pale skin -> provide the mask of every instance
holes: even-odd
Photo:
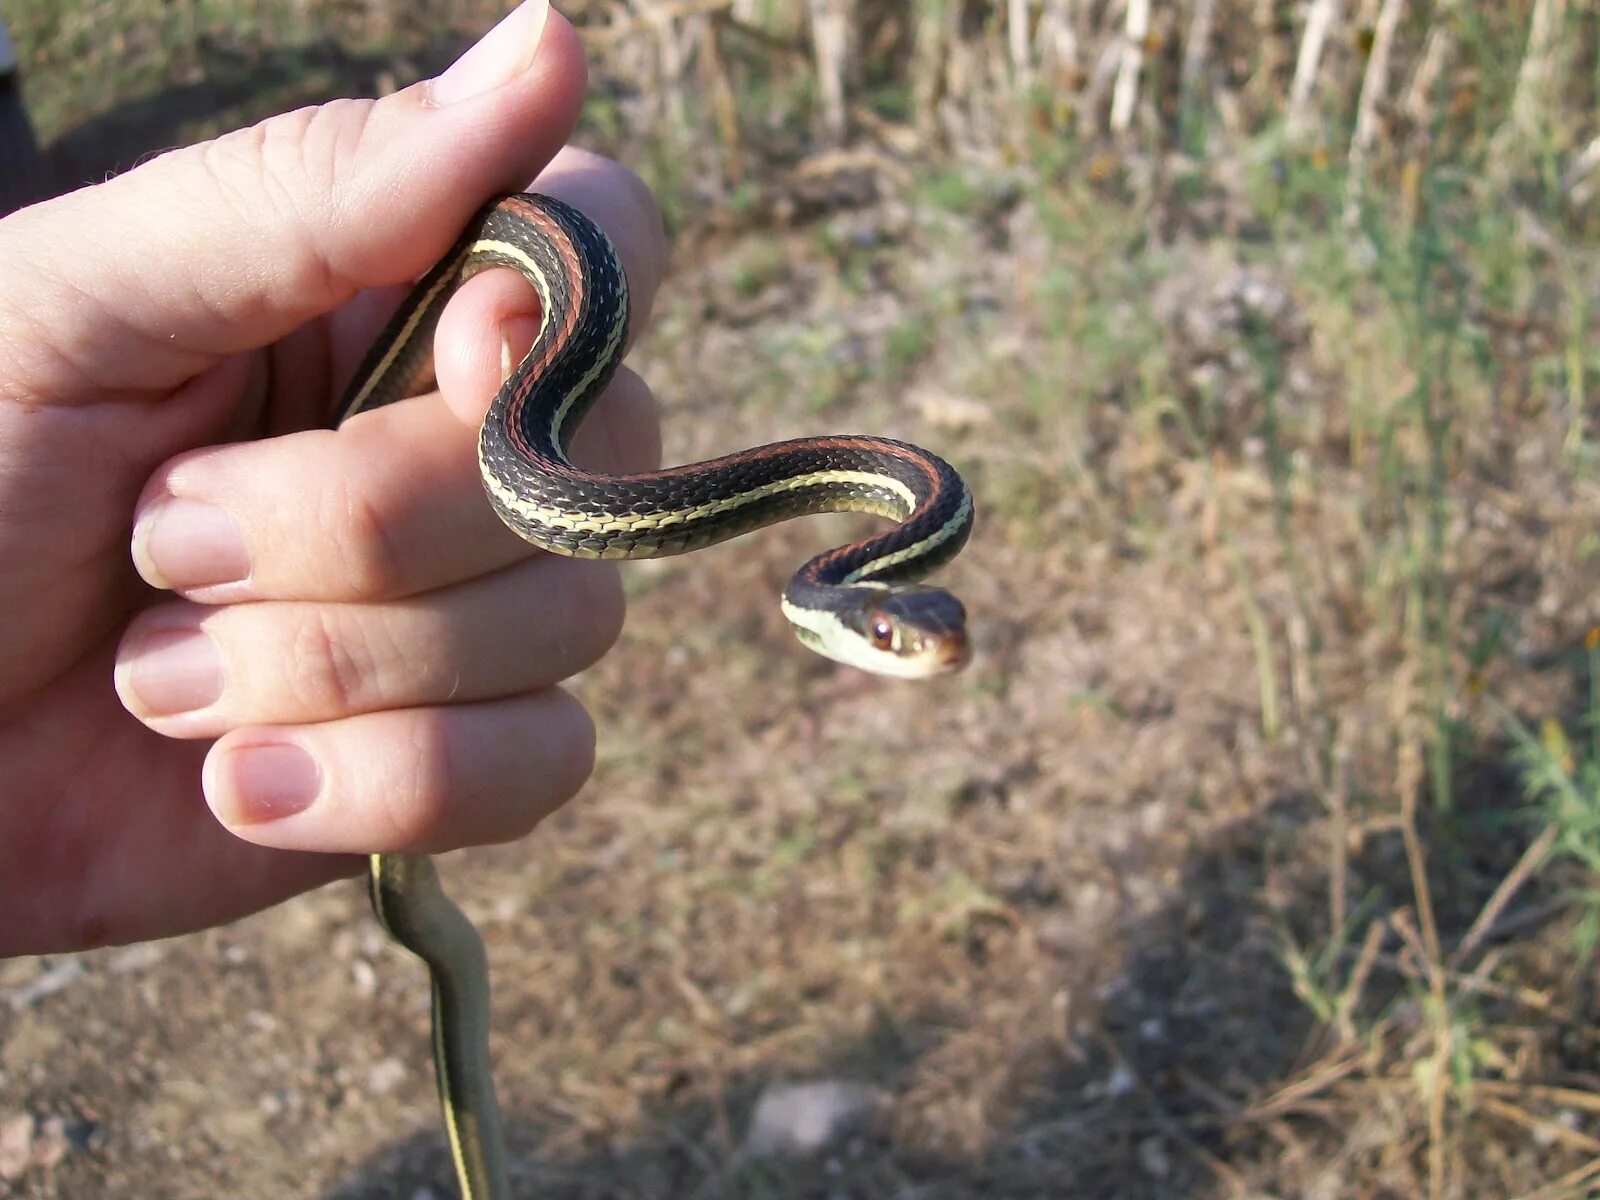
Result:
[[[658,214],[644,186],[617,164],[565,148],[582,97],[584,65],[572,27],[531,0],[439,77],[377,101],[337,101],[153,160],[121,177],[0,220],[0,728],[0,955],[47,952],[164,936],[227,921],[359,869],[366,851],[437,851],[521,837],[583,784],[593,764],[594,726],[560,681],[600,658],[620,632],[623,604],[614,567],[540,555],[501,526],[484,498],[475,456],[477,428],[511,355],[521,354],[537,327],[537,298],[518,277],[497,271],[472,280],[447,309],[435,342],[439,392],[360,416],[335,433],[322,426],[401,288],[441,256],[483,200],[531,185],[583,208],[617,243],[630,280],[637,333],[660,277],[665,250]],[[660,456],[655,403],[644,383],[624,369],[579,434],[574,456],[603,471],[649,470]]]

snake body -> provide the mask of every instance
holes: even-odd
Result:
[[[958,669],[970,658],[963,607],[949,592],[914,582],[958,553],[970,533],[974,505],[964,481],[943,459],[910,444],[866,436],[828,436],[776,443],[704,462],[632,475],[599,474],[574,464],[567,455],[573,434],[610,379],[625,349],[629,317],[627,280],[608,237],[576,209],[549,196],[525,194],[501,198],[483,209],[446,256],[415,286],[369,352],[333,418],[333,424],[416,393],[431,377],[431,339],[440,314],[458,285],[481,270],[501,266],[518,270],[535,286],[541,302],[541,332],[494,398],[479,435],[479,463],[489,500],[503,521],[527,541],[559,555],[594,558],[656,558],[691,551],[786,519],[818,512],[855,511],[891,518],[891,529],[814,557],[796,572],[783,593],[782,608],[800,641],[820,654],[881,674],[918,678]],[[443,892],[429,858],[377,853],[370,859],[369,889],[374,913],[391,937],[427,963],[433,988],[433,1046],[440,1098],[463,1200],[504,1200],[509,1196],[505,1153],[489,1063],[487,966],[482,942],[470,922]]]

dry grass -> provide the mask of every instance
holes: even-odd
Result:
[[[974,612],[982,656],[968,676],[915,691],[844,675],[792,648],[770,596],[801,558],[845,525],[822,522],[632,572],[633,612],[623,646],[581,683],[602,728],[601,765],[588,794],[526,845],[460,855],[449,881],[485,930],[496,972],[496,1056],[523,1184],[560,1197],[1533,1197],[1588,1195],[1600,1139],[1594,1012],[1600,749],[1592,742],[1599,558],[1592,345],[1600,266],[1577,196],[1573,76],[1479,69],[1485,44],[1532,13],[1452,9],[1389,29],[1390,91],[1430,67],[1445,119],[1419,144],[1433,108],[1378,103],[1357,28],[1334,29],[1301,125],[1336,129],[1335,109],[1375,123],[1353,176],[1328,135],[1290,151],[1268,125],[1306,43],[1302,28],[1250,43],[1255,7],[1214,13],[1181,113],[1162,108],[1171,14],[1155,13],[1126,140],[1060,136],[1096,83],[1091,70],[1060,95],[1029,91],[1017,137],[983,138],[1014,93],[931,86],[925,65],[884,87],[847,80],[849,151],[806,154],[809,111],[751,130],[816,63],[789,44],[716,146],[718,206],[682,232],[676,272],[636,363],[668,401],[669,454],[680,459],[827,427],[870,429],[935,445],[963,466],[981,502],[981,529],[948,578]],[[81,980],[0,1022],[0,1091],[9,1109],[97,1122],[89,1148],[0,1188],[21,1196],[415,1196],[448,1177],[425,1068],[425,993],[347,889],[332,889],[234,927],[159,947],[84,956]],[[267,49],[170,51],[169,29],[207,8],[128,9],[126,44],[202,73],[108,116],[36,32],[31,98],[66,160],[93,142],[102,166],[174,138],[193,99],[233,80],[226,118],[424,68],[485,14],[444,2],[406,17],[372,6],[249,9]],[[747,1162],[736,1154],[752,1099],[769,1080],[861,1078],[889,1095],[888,1119],[817,1162]],[[620,148],[685,132],[629,104],[635,34],[604,34],[594,137]],[[908,62],[949,64],[998,43],[1000,76],[1043,67],[995,25],[953,42],[904,25]],[[1551,157],[1528,168],[1493,138],[1514,113]],[[659,173],[672,212],[686,211],[700,184]],[[1249,43],[1265,65],[1236,78],[1220,49]],[[0,966],[0,987],[21,987],[52,964]],[[1592,61],[1592,20],[1570,45],[1567,68]],[[753,59],[729,48],[720,60],[743,87]],[[1133,68],[1113,54],[1104,101]],[[893,108],[899,83],[933,107]],[[863,6],[860,40],[885,25]]]

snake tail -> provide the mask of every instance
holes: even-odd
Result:
[[[510,1196],[501,1118],[494,1087],[488,1038],[490,1022],[487,956],[475,926],[445,892],[430,857],[422,855],[370,855],[369,890],[372,909],[388,936],[424,962],[429,972],[432,993],[431,1024],[436,1080],[450,1148],[463,1200],[500,1200]]]

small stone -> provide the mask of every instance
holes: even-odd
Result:
[[[385,1095],[393,1091],[405,1081],[408,1071],[404,1062],[395,1057],[388,1057],[373,1065],[367,1075],[367,1089],[370,1094],[378,1096]]]
[[[1141,1165],[1147,1174],[1155,1178],[1164,1179],[1170,1175],[1172,1167],[1170,1156],[1166,1148],[1157,1138],[1152,1137],[1146,1139],[1139,1144],[1137,1153]]]
[[[1131,1071],[1119,1064],[1113,1068],[1104,1085],[1104,1092],[1109,1097],[1122,1097],[1136,1090],[1137,1082]]]
[[[300,1107],[300,1102],[297,1094],[286,1088],[263,1094],[258,1103],[261,1112],[269,1118]]]
[[[39,1120],[26,1113],[17,1113],[0,1119],[0,1181],[13,1182],[21,1179],[35,1168],[49,1169],[55,1167],[72,1151],[87,1148],[95,1123],[54,1116]],[[91,1132],[85,1137],[79,1126],[88,1126]]]
[[[13,1011],[20,1012],[45,999],[62,991],[85,976],[84,967],[76,957],[70,957],[45,968],[33,981],[10,992],[9,1002]]]
[[[33,1139],[32,1158],[34,1165],[46,1168],[54,1167],[67,1155],[71,1147],[66,1134],[66,1122],[62,1117],[53,1116],[40,1123]]]
[[[108,963],[109,969],[113,974],[126,975],[141,972],[160,962],[164,956],[164,952],[157,943],[145,942],[129,946],[112,955]]]
[[[9,1182],[20,1180],[32,1164],[32,1143],[35,1119],[25,1113],[7,1116],[0,1120],[0,1179]]]
[[[843,1081],[827,1080],[801,1084],[778,1084],[767,1086],[757,1102],[741,1153],[752,1156],[803,1155],[813,1154],[844,1136],[862,1133],[881,1116],[889,1100],[882,1091],[865,1085]]]

